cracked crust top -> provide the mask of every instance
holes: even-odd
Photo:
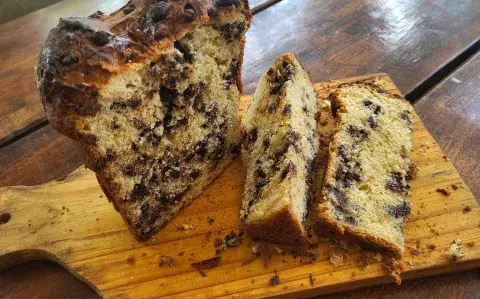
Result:
[[[96,98],[100,87],[107,82],[110,77],[124,69],[134,68],[136,64],[158,57],[163,50],[172,46],[175,41],[183,36],[186,32],[206,23],[211,19],[222,20],[240,12],[245,15],[247,29],[252,17],[247,0],[132,0],[108,16],[99,11],[87,17],[62,18],[57,26],[50,32],[36,66],[35,75],[42,102],[49,120],[54,128],[77,141],[84,142],[78,134],[77,126],[81,125],[76,117],[94,116],[100,108]]]

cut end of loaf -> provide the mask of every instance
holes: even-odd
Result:
[[[307,207],[310,201],[311,189],[314,174],[316,153],[318,149],[318,137],[316,129],[317,97],[307,72],[296,59],[292,53],[287,53],[278,59],[261,78],[253,99],[248,109],[245,124],[246,137],[243,146],[243,160],[246,170],[246,178],[243,202],[240,215],[243,224],[253,238],[278,243],[294,245],[304,241],[306,233],[303,224],[307,216]]]
[[[190,1],[170,1],[153,4],[148,1],[133,1],[134,7],[117,11],[110,16],[92,16],[88,18],[63,19],[50,35],[37,66],[37,79],[48,119],[56,129],[75,140],[86,153],[88,167],[95,171],[99,182],[107,196],[121,214],[138,240],[146,240],[172,219],[181,208],[189,204],[232,160],[240,151],[241,129],[238,114],[238,103],[241,91],[241,71],[246,31],[250,25],[251,15],[246,1]]]

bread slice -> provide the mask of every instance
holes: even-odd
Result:
[[[174,217],[181,208],[187,205],[229,164],[240,149],[241,128],[238,116],[239,99],[242,89],[241,72],[245,35],[252,19],[247,0],[218,1],[214,0],[168,1],[133,0],[109,16],[98,12],[87,18],[61,18],[59,25],[51,31],[38,61],[36,75],[41,99],[50,122],[55,129],[73,139],[86,153],[86,165],[95,171],[99,182],[108,198],[118,210],[138,240],[146,240]]]
[[[243,225],[252,238],[275,243],[295,245],[306,240],[306,234],[303,223],[307,216],[307,208],[311,195],[311,187],[314,176],[315,158],[319,143],[316,128],[317,98],[308,73],[290,52],[280,57],[261,78],[253,99],[248,109],[245,124],[246,137],[243,146],[242,157],[246,170],[246,177],[243,202],[240,215]]]
[[[407,217],[410,213],[410,203],[403,197],[409,193],[411,173],[411,161],[410,154],[412,147],[411,135],[413,127],[412,106],[406,101],[390,94],[373,84],[359,82],[341,85],[329,96],[335,118],[335,128],[329,147],[329,160],[324,179],[321,202],[318,209],[318,217],[321,230],[356,240],[363,244],[385,250],[395,255],[401,255],[404,249],[404,225]]]

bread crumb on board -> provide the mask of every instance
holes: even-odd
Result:
[[[463,251],[463,249],[462,240],[458,239],[455,239],[450,246],[445,252],[446,257],[450,259],[452,261],[456,261],[461,258],[465,256],[465,254]]]

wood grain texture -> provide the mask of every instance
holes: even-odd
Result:
[[[415,104],[415,109],[426,125],[428,129],[450,159],[471,189],[476,199],[480,202],[480,53],[478,53]]]
[[[5,237],[0,240],[0,262],[4,265],[25,259],[42,257],[56,260],[97,287],[106,297],[146,297],[166,295],[195,297],[214,296],[236,296],[245,297],[279,295],[288,295],[294,297],[336,292],[392,281],[382,273],[381,264],[375,264],[361,272],[353,261],[337,269],[328,262],[328,244],[321,244],[317,250],[319,258],[314,264],[304,265],[289,256],[274,255],[266,269],[259,260],[244,266],[240,264],[251,256],[251,241],[245,240],[242,246],[223,252],[220,266],[206,271],[208,277],[201,277],[189,264],[193,262],[214,256],[213,239],[217,236],[224,236],[232,229],[237,230],[238,212],[241,189],[239,181],[239,162],[235,161],[206,191],[194,204],[184,210],[156,237],[144,244],[137,243],[130,234],[119,216],[104,198],[92,172],[82,168],[61,181],[33,187],[11,187],[0,190],[0,210],[11,214],[10,222],[0,225],[0,233]],[[413,136],[414,150],[412,154],[413,161],[420,169],[417,179],[413,181],[412,191],[413,213],[406,228],[407,248],[405,259],[412,262],[414,269],[407,269],[402,276],[407,279],[476,267],[480,266],[480,246],[465,247],[466,257],[454,263],[446,259],[443,253],[453,239],[461,238],[465,243],[471,241],[480,242],[480,229],[479,224],[480,208],[452,165],[443,157],[443,153],[423,126],[417,116]],[[437,249],[413,256],[410,249],[419,240],[424,248],[429,244],[435,244]],[[158,263],[160,255],[169,255],[175,259],[177,265],[172,268],[159,268]],[[460,187],[448,197],[434,191],[438,188],[451,188],[452,183]],[[276,286],[268,286],[268,279],[273,276],[273,269],[277,270],[282,282]],[[185,222],[194,226],[192,230],[177,231]],[[310,272],[316,280],[312,287],[309,282]],[[471,212],[463,213],[463,208],[468,205],[472,208]],[[211,226],[206,222],[208,217],[216,218]],[[386,89],[393,90],[394,86],[389,80]],[[242,107],[244,112],[248,100],[245,96]],[[335,83],[317,85],[323,89]],[[186,251],[182,257],[176,256],[180,251]]]
[[[263,70],[269,66],[276,57],[288,51],[293,51],[311,73],[314,82],[336,79],[382,71],[388,73],[403,93],[407,94],[436,71],[480,38],[480,1],[456,1],[406,0],[398,1],[378,0],[374,1],[364,0],[301,0],[285,0],[256,15],[247,36],[244,65],[246,92],[251,94]]]
[[[43,44],[50,30],[57,25],[60,17],[77,16],[87,16],[98,10],[108,13],[117,9],[127,2],[127,0],[91,0],[85,1],[65,0],[7,23],[0,26],[0,76],[0,86],[2,86],[2,93],[0,93],[0,145],[9,140],[46,120],[42,105],[38,97],[38,93],[34,79],[34,65]],[[251,0],[250,4],[253,11],[259,11],[272,3],[278,2],[278,0]]]

